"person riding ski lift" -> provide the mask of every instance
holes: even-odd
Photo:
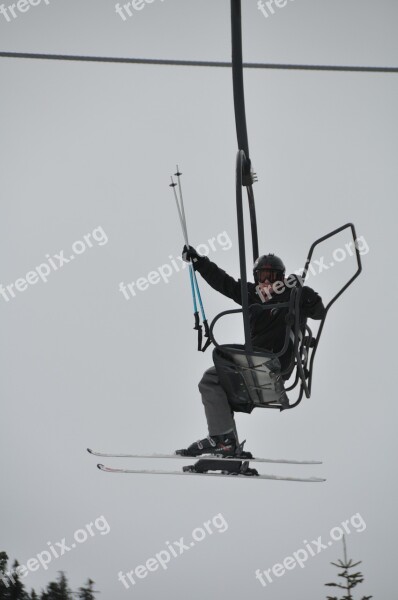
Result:
[[[250,330],[253,347],[270,352],[278,352],[283,349],[286,331],[285,311],[278,308],[278,303],[289,301],[293,281],[297,282],[297,276],[292,275],[285,279],[285,266],[281,258],[273,254],[259,256],[253,267],[254,283],[248,282]],[[226,393],[220,383],[216,368],[213,366],[206,370],[198,386],[204,407],[209,433],[208,437],[193,443],[185,449],[177,450],[176,454],[188,456],[199,456],[205,454],[215,454],[226,457],[235,455],[239,450],[239,444],[233,409],[230,404]],[[211,287],[241,305],[241,283],[226,273],[207,257],[199,255],[193,247],[184,245],[182,257],[185,262],[191,262],[196,270]],[[303,286],[300,304],[300,321],[304,326],[307,318],[321,320],[325,314],[325,308],[320,295],[308,286]],[[279,357],[282,371],[291,364],[293,343],[290,343],[286,352]],[[262,303],[270,303],[276,307],[269,310],[262,310]],[[294,367],[288,372],[282,378],[288,380]]]

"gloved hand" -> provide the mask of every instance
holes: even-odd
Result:
[[[191,246],[187,247],[188,246],[184,245],[182,253],[182,259],[186,262],[191,262],[194,264],[204,258],[204,257],[199,255],[195,249],[195,248]]]

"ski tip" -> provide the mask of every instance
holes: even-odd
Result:
[[[87,448],[87,452],[91,454],[93,454],[93,450],[89,448]]]
[[[97,464],[97,468],[101,470],[105,470],[105,466],[102,464]]]

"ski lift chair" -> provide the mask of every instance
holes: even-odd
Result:
[[[356,232],[353,224],[347,223],[315,241],[309,250],[302,277],[297,277],[288,302],[262,304],[262,310],[270,310],[276,307],[285,310],[286,330],[284,344],[279,352],[269,352],[252,346],[250,333],[245,248],[242,194],[242,185],[249,185],[248,194],[252,226],[253,255],[256,259],[257,245],[255,222],[254,203],[245,152],[240,150],[237,157],[236,174],[236,188],[242,299],[242,308],[224,311],[215,317],[210,326],[210,336],[214,345],[213,358],[220,382],[227,395],[231,407],[234,411],[250,413],[255,407],[272,408],[282,410],[294,408],[300,403],[304,395],[309,398],[311,393],[314,359],[327,314],[332,305],[359,275],[362,269],[359,251],[355,245],[357,268],[355,274],[344,284],[327,305],[315,338],[305,319],[301,318],[300,301],[303,285],[313,253],[317,245],[346,229],[350,229],[355,242]],[[213,333],[214,326],[222,316],[242,312],[245,332],[245,344],[218,344]],[[287,393],[298,386],[298,397],[291,403]],[[285,387],[285,383],[294,374],[294,379],[290,386]],[[286,365],[286,358],[291,356]]]

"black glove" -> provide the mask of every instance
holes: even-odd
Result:
[[[191,246],[187,247],[188,246],[184,245],[182,253],[182,259],[186,262],[192,262],[195,267],[195,263],[204,259],[205,257],[199,255],[195,249],[195,248]]]

